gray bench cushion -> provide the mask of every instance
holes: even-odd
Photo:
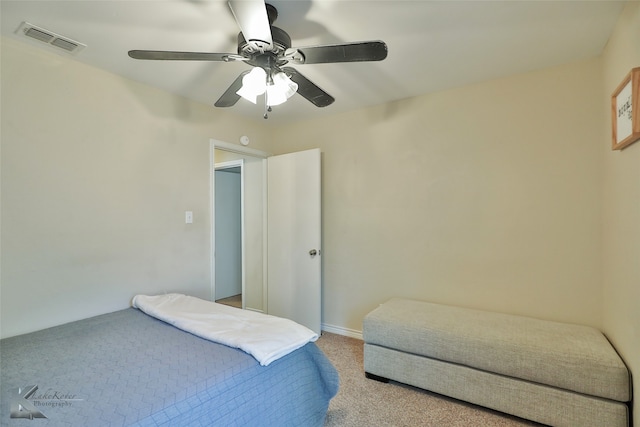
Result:
[[[599,397],[625,402],[631,399],[629,371],[602,332],[590,327],[547,321],[530,318],[396,298],[384,303],[364,318],[363,338],[365,342],[419,355],[463,365],[482,370]]]

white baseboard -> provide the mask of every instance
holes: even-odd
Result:
[[[362,331],[355,330],[342,327],[323,323],[321,327],[322,331],[323,331],[353,338],[363,340]]]

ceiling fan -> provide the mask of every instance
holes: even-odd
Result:
[[[237,54],[227,53],[185,52],[146,50],[132,50],[127,53],[131,58],[145,60],[171,60],[231,62],[242,61],[252,66],[252,70],[243,71],[216,102],[215,107],[232,107],[242,97],[256,104],[258,96],[265,94],[265,120],[272,106],[282,103],[296,92],[318,107],[324,107],[333,103],[335,99],[288,64],[302,65],[307,64],[378,61],[385,59],[387,55],[387,45],[381,41],[368,41],[339,44],[292,48],[290,36],[283,30],[272,25],[278,15],[276,8],[262,0],[232,0],[228,3],[241,31],[238,35]]]

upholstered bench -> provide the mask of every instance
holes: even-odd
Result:
[[[377,307],[365,317],[363,326],[364,348],[364,367],[367,377],[382,380],[393,380],[552,426],[593,427],[627,427],[629,423],[629,409],[627,404],[631,399],[631,384],[629,371],[615,350],[599,330],[589,327],[403,299],[393,299]]]

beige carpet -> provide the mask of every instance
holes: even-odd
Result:
[[[430,426],[463,427],[506,427],[541,426],[538,424],[415,388],[393,382],[387,384],[365,378],[363,367],[363,341],[325,332],[317,343],[338,370],[340,378],[340,391],[331,401],[324,427],[351,427],[370,426],[381,427],[385,426],[402,427]]]

